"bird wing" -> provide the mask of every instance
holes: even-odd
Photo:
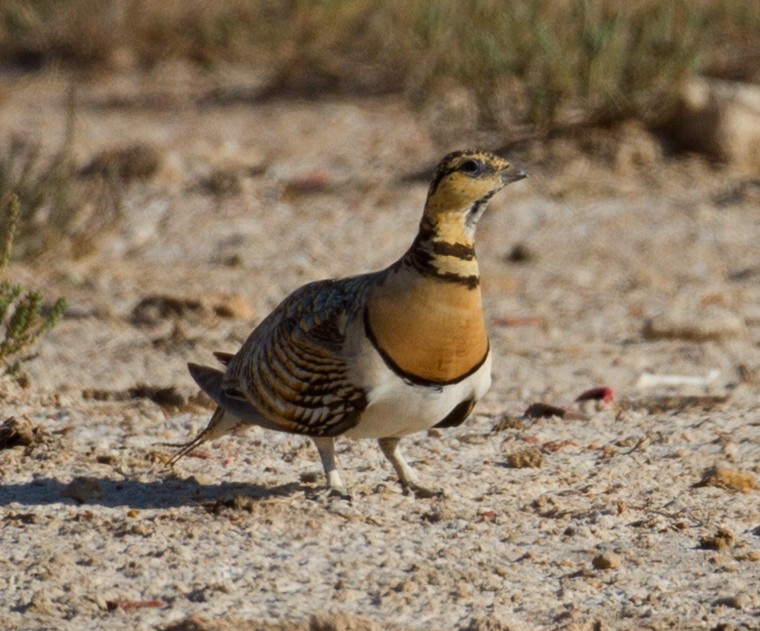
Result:
[[[320,281],[303,286],[288,297],[257,327],[230,363],[222,384],[227,398],[244,398],[266,419],[285,431],[316,436],[331,436],[340,434],[355,426],[367,405],[367,393],[351,379],[350,358],[346,351],[347,326],[359,313],[372,277],[366,275],[340,280]]]

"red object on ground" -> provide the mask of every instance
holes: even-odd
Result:
[[[585,391],[577,397],[575,401],[577,402],[589,400],[600,400],[606,403],[613,401],[615,397],[613,389],[606,386],[602,386],[600,387],[596,387]]]

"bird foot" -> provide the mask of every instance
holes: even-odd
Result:
[[[438,497],[442,497],[446,494],[443,489],[427,487],[416,482],[407,482],[402,484],[404,495],[408,495],[410,492],[414,494],[416,499],[426,499]]]
[[[330,486],[320,491],[315,495],[315,499],[319,501],[327,501],[335,499],[341,499],[351,503],[352,501],[352,497],[343,486]]]

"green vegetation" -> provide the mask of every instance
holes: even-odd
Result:
[[[668,111],[680,82],[691,73],[757,81],[760,64],[760,14],[755,0],[672,0],[565,0],[558,2],[535,0],[476,0],[464,3],[452,0],[230,0],[219,2],[197,0],[67,0],[5,0],[0,11],[0,61],[32,68],[53,60],[81,69],[120,63],[126,58],[146,68],[168,57],[187,59],[209,67],[222,62],[244,63],[272,74],[269,94],[314,94],[322,92],[403,93],[418,101],[435,98],[454,85],[471,92],[484,125],[500,127],[528,125],[542,129],[577,124],[596,124],[632,117],[654,122]]]
[[[20,284],[11,283],[3,279],[0,283],[0,347],[0,361],[8,372],[16,372],[22,360],[20,353],[35,344],[55,323],[62,315],[66,305],[65,300],[60,298],[43,314],[42,298],[39,292],[27,290]],[[20,202],[16,195],[8,195],[0,200],[0,209],[7,209],[7,220],[4,244],[0,260],[0,277],[4,274],[10,258],[20,215]]]

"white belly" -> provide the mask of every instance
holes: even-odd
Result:
[[[479,400],[486,392],[491,385],[491,353],[477,371],[460,382],[440,387],[428,387],[407,383],[394,373],[377,357],[380,363],[373,362],[374,368],[368,395],[368,405],[357,425],[346,432],[345,436],[356,438],[381,438],[405,435],[428,429],[441,421],[460,403],[469,399]]]

